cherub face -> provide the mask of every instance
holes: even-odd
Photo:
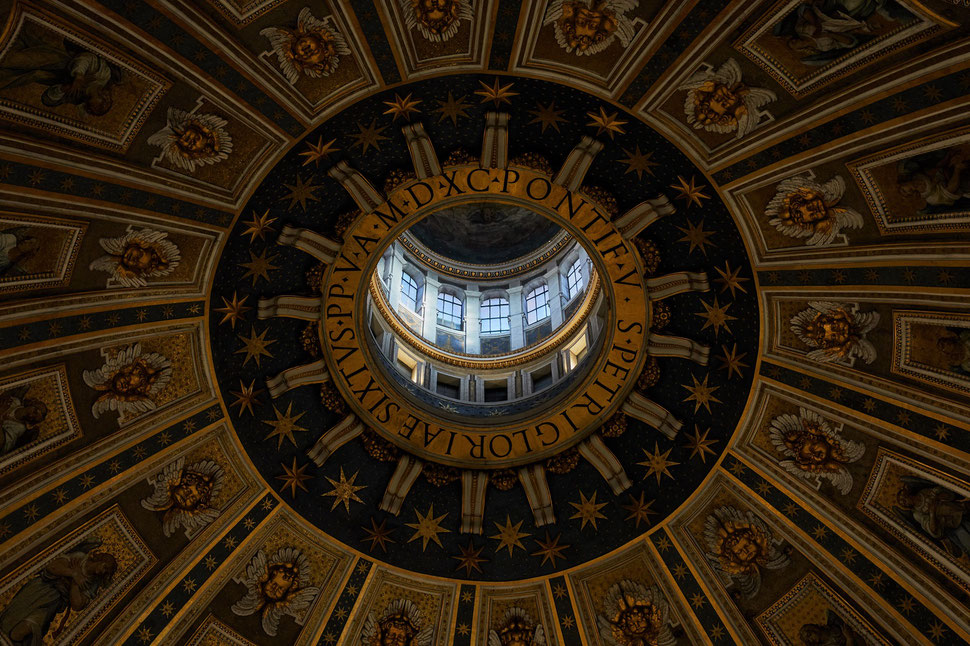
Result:
[[[695,96],[695,116],[702,123],[708,124],[713,123],[729,126],[737,124],[739,120],[748,111],[743,101],[744,95],[748,92],[742,84],[734,88],[730,88],[722,83],[710,82],[698,90]]]
[[[413,637],[417,633],[405,622],[400,620],[394,620],[382,625],[380,642],[381,646],[411,646]]]
[[[734,532],[728,536],[725,542],[725,550],[735,561],[741,564],[748,565],[754,562],[760,554],[761,550],[760,546],[753,534],[748,530],[740,530]]]
[[[799,225],[803,226],[824,220],[829,219],[829,212],[820,194],[807,188],[802,187],[786,197],[786,203],[789,219]]]
[[[154,248],[143,246],[136,243],[127,245],[125,249],[120,261],[125,268],[136,273],[145,273],[150,271],[162,263],[162,259]]]
[[[176,506],[185,510],[194,510],[201,504],[208,504],[212,489],[212,479],[190,471],[185,473],[178,483],[172,489],[172,498]]]
[[[799,443],[795,446],[796,459],[800,464],[807,465],[821,465],[830,462],[833,458],[831,444],[822,436],[814,434],[804,434]]]
[[[847,343],[851,334],[851,326],[847,320],[843,317],[829,317],[825,316],[820,322],[823,345],[831,347],[839,347]]]
[[[286,597],[288,593],[294,585],[298,574],[298,570],[288,564],[274,564],[269,569],[269,578],[263,585],[263,593],[265,597],[271,601],[279,601]]]
[[[141,361],[135,361],[134,363],[124,366],[112,377],[111,384],[111,390],[120,395],[129,395],[133,394],[142,395],[146,395],[153,381],[152,376]]]
[[[644,634],[651,629],[651,623],[649,615],[643,607],[635,606],[626,610],[621,614],[618,622],[621,629],[627,637],[631,637]]]
[[[459,3],[455,0],[416,0],[413,4],[417,17],[432,34],[439,34],[445,32],[458,18]]]
[[[215,148],[215,140],[213,135],[207,128],[196,122],[189,122],[181,133],[178,133],[178,137],[175,143],[179,150],[187,157],[194,157],[209,153]]]
[[[505,626],[501,630],[499,635],[502,646],[531,646],[534,632],[534,627],[527,625],[518,618],[514,618]]]
[[[562,17],[559,22],[559,27],[564,34],[570,47],[583,51],[609,37],[617,29],[617,22],[613,16],[602,11],[588,7],[581,2],[564,3]]]
[[[308,33],[302,35],[294,41],[291,47],[294,60],[306,66],[321,66],[327,63],[334,56],[335,51],[332,39],[325,39],[320,34],[314,33]]]

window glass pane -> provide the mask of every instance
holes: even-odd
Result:
[[[401,284],[401,300],[402,304],[414,312],[418,312],[418,302],[419,292],[417,282],[407,273],[403,273]]]
[[[482,300],[480,316],[481,318],[481,330],[483,334],[495,334],[508,333],[510,329],[509,315],[510,309],[508,299],[497,297]]]
[[[542,284],[529,292],[526,298],[526,320],[528,324],[535,323],[550,316],[550,309],[548,303],[548,285]]]
[[[583,282],[583,272],[582,261],[576,260],[570,268],[567,274],[567,285],[568,297],[571,298],[580,292]]]
[[[437,304],[438,324],[458,330],[462,329],[463,314],[462,309],[462,302],[455,296],[446,292],[442,292],[438,294]]]

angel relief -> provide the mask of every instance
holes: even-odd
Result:
[[[783,414],[772,420],[769,431],[770,438],[775,448],[784,458],[780,463],[783,468],[797,477],[820,484],[824,478],[843,495],[848,494],[853,484],[853,477],[845,465],[858,461],[865,452],[865,444],[844,439],[828,422],[815,412],[800,408],[799,415]]]
[[[869,365],[876,359],[876,349],[866,336],[879,322],[879,314],[875,312],[862,313],[857,311],[857,307],[826,301],[808,302],[809,308],[795,315],[791,320],[790,326],[793,333],[812,350],[808,352],[808,359],[823,363],[834,362],[852,365],[857,357]]]
[[[900,479],[899,489],[896,494],[896,505],[892,510],[920,535],[943,549],[954,559],[970,559],[970,499],[958,492],[933,481],[914,475],[902,475]]]
[[[171,361],[163,356],[155,352],[143,354],[141,344],[135,343],[109,357],[103,366],[95,371],[84,370],[83,379],[86,384],[100,393],[92,406],[92,414],[96,420],[105,411],[118,411],[120,423],[130,415],[136,415],[156,408],[155,398],[168,383],[172,375]]]
[[[736,139],[741,139],[758,127],[761,119],[761,108],[777,99],[774,92],[766,89],[750,87],[743,82],[740,65],[732,57],[716,70],[707,64],[686,81],[679,89],[687,92],[685,107],[687,123],[697,129],[723,134],[734,134]]]
[[[546,641],[543,625],[536,623],[524,609],[517,607],[511,607],[504,614],[498,628],[489,631],[488,646],[546,646]]]
[[[408,29],[417,30],[423,37],[432,42],[444,42],[449,40],[457,34],[462,20],[473,20],[473,11],[471,0],[398,0]]]
[[[647,587],[641,583],[630,580],[622,580],[609,588],[602,606],[604,613],[598,614],[597,621],[601,638],[606,646],[673,646],[676,642],[669,625],[669,605],[663,594],[657,586]]]
[[[708,550],[706,556],[726,583],[734,583],[745,598],[752,598],[757,595],[761,587],[762,569],[777,570],[788,566],[790,561],[786,552],[780,549],[781,541],[775,539],[767,524],[750,511],[742,511],[732,506],[726,505],[718,508],[705,519],[704,532]]]
[[[361,635],[360,646],[430,646],[434,636],[434,626],[422,626],[421,614],[416,604],[408,599],[396,599],[388,604],[380,615],[373,611],[368,614]]]
[[[171,107],[167,111],[167,125],[147,139],[148,144],[161,148],[161,158],[177,168],[192,174],[199,166],[216,164],[227,159],[232,150],[232,140],[225,128],[227,121],[213,114],[195,114]]]
[[[162,472],[147,481],[154,486],[154,493],[141,501],[143,507],[151,511],[162,512],[162,525],[164,537],[170,537],[178,528],[184,528],[187,535],[191,535],[209,524],[219,516],[219,509],[213,507],[212,503],[222,488],[225,475],[223,469],[216,463],[210,460],[203,460],[185,467],[185,457],[179,459],[165,467]]]
[[[143,287],[147,285],[147,279],[168,276],[180,265],[181,257],[178,247],[166,238],[168,234],[147,228],[135,230],[130,227],[124,236],[113,238],[101,238],[98,243],[107,254],[90,263],[89,269],[103,271],[111,274],[105,286],[110,287],[116,284],[126,287]]]
[[[637,8],[640,0],[553,0],[549,4],[543,24],[553,24],[557,42],[566,52],[581,55],[592,55],[600,53],[618,39],[624,48],[629,46],[635,34],[634,22],[624,14]]]
[[[319,589],[310,585],[310,562],[300,549],[284,546],[269,558],[261,548],[252,559],[241,582],[247,587],[247,594],[231,606],[231,611],[237,615],[246,616],[261,613],[261,625],[264,632],[272,637],[277,635],[280,619],[286,614],[298,620],[318,595]]]
[[[343,36],[338,33],[329,16],[322,19],[316,18],[309,7],[304,7],[298,16],[296,28],[270,27],[261,30],[260,34],[269,39],[273,50],[277,57],[281,70],[291,85],[295,85],[302,75],[312,78],[326,77],[337,70],[341,55],[350,55],[351,52]]]
[[[806,238],[806,246],[823,246],[832,244],[844,228],[861,229],[864,223],[862,215],[853,209],[839,205],[846,189],[846,184],[842,177],[836,176],[823,184],[806,177],[799,176],[786,179],[778,185],[777,192],[766,208],[765,215],[770,218],[769,223],[781,233],[792,238]]]
[[[0,456],[5,455],[36,440],[40,433],[40,427],[48,417],[49,411],[48,406],[40,399],[31,396],[31,385],[26,385],[10,390],[0,391],[0,423],[2,430],[0,449]]]

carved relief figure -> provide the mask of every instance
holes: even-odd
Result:
[[[799,339],[813,350],[807,354],[812,361],[852,363],[857,356],[868,364],[876,359],[876,348],[864,336],[879,323],[879,314],[875,312],[861,313],[853,306],[823,301],[808,302],[809,308],[799,313],[791,319],[791,329]]]
[[[36,84],[44,88],[40,96],[41,103],[49,108],[68,104],[76,106],[81,116],[103,116],[111,110],[113,104],[112,89],[123,79],[121,70],[102,56],[86,50],[31,21],[26,21],[0,63],[0,90]]]
[[[618,39],[624,48],[629,46],[635,33],[633,21],[624,14],[637,8],[640,0],[553,0],[548,7],[543,24],[553,24],[557,42],[566,52],[581,55],[592,55],[600,53]]]
[[[783,234],[795,238],[807,238],[806,246],[823,246],[833,243],[843,228],[860,229],[864,223],[862,215],[851,208],[838,206],[846,190],[846,185],[842,177],[836,176],[822,184],[806,177],[799,176],[786,179],[778,185],[776,194],[769,203],[765,212],[770,224]]]
[[[219,509],[212,507],[212,501],[219,493],[223,485],[224,471],[219,465],[210,460],[200,461],[185,467],[185,457],[181,457],[166,467],[161,473],[149,479],[149,483],[155,486],[154,494],[140,501],[143,507],[154,512],[163,512],[162,522],[164,537],[170,537],[178,528],[185,528],[188,535],[206,526],[219,516]]]
[[[432,42],[444,42],[452,38],[458,33],[461,20],[472,20],[473,14],[471,0],[398,0],[408,28],[412,30],[417,29],[422,36]]]
[[[25,264],[40,252],[41,246],[39,239],[32,235],[30,227],[23,226],[7,228],[0,230],[0,278],[21,275],[29,272]]]
[[[295,85],[302,74],[312,78],[326,77],[337,69],[341,55],[352,54],[342,35],[338,33],[329,16],[321,20],[314,17],[309,7],[305,7],[300,12],[295,30],[282,27],[267,27],[259,33],[269,40],[283,72],[289,82]]]
[[[106,411],[118,411],[120,420],[132,413],[136,414],[154,409],[156,405],[154,398],[168,383],[172,374],[171,361],[159,354],[154,352],[142,355],[141,343],[135,343],[118,352],[96,371],[83,371],[83,379],[87,385],[102,393],[92,406],[92,414],[96,418]]]
[[[813,66],[825,65],[839,58],[848,52],[873,40],[901,23],[912,21],[913,15],[894,0],[806,0],[798,5],[783,19],[773,27],[772,33],[783,40],[787,47],[798,54],[803,64]]]
[[[0,446],[0,455],[4,455],[37,439],[40,426],[48,416],[49,411],[45,402],[29,396],[30,386],[26,385],[18,388],[0,392],[0,423],[2,423],[2,446]]]
[[[267,635],[276,636],[281,616],[286,615],[296,618],[310,605],[319,593],[319,589],[310,585],[310,564],[305,555],[298,548],[286,547],[279,550],[269,559],[261,548],[248,565],[243,583],[247,588],[246,595],[230,607],[232,612],[243,617],[260,612],[262,628]]]
[[[602,604],[604,612],[596,616],[601,638],[606,646],[673,646],[676,641],[669,627],[669,605],[663,594],[657,586],[648,587],[632,580],[623,580],[610,587]]]
[[[970,148],[970,144],[963,144],[917,155],[901,161],[897,165],[897,190],[902,197],[918,199],[920,212],[930,214],[970,208]]]
[[[193,114],[173,107],[168,109],[166,126],[148,138],[148,144],[162,148],[162,158],[178,168],[190,173],[194,172],[199,166],[216,164],[227,159],[232,150],[232,140],[225,128],[227,121],[213,114]]]
[[[801,626],[798,633],[801,643],[805,646],[864,646],[869,643],[867,640],[835,613],[831,610],[826,610],[826,624],[808,623]]]
[[[165,237],[169,234],[146,228],[137,231],[129,227],[128,232],[123,236],[115,238],[100,238],[99,243],[107,254],[95,260],[90,264],[89,269],[104,271],[111,274],[106,286],[110,287],[113,282],[126,287],[143,287],[147,285],[147,279],[161,277],[171,274],[179,265],[181,258],[179,248]]]
[[[750,510],[744,511],[728,505],[718,508],[705,519],[704,534],[708,550],[706,555],[714,567],[726,581],[736,584],[741,594],[748,599],[756,596],[761,586],[761,569],[776,570],[786,567],[791,562],[786,553],[780,549],[780,541],[774,538],[768,526]]]
[[[79,612],[88,606],[110,581],[117,569],[116,557],[106,551],[95,551],[101,545],[101,541],[85,541],[69,552],[52,560],[36,575],[20,588],[0,614],[0,632],[16,646],[40,646],[46,642],[46,637],[57,639],[72,612]],[[58,626],[51,628],[55,617],[63,612]]]
[[[501,621],[498,630],[493,629],[489,631],[488,646],[545,646],[546,642],[543,626],[536,623],[524,609],[517,607],[511,607],[505,613]]]
[[[698,129],[724,134],[734,133],[737,140],[741,139],[758,127],[760,119],[760,109],[777,98],[773,91],[750,87],[743,82],[740,65],[732,57],[716,70],[707,65],[691,77],[678,89],[687,91],[685,106],[687,123]]]
[[[942,363],[954,371],[966,375],[970,375],[970,330],[958,328],[944,328],[942,333],[936,341],[936,349]]]
[[[785,470],[800,478],[818,483],[825,478],[843,495],[848,494],[853,484],[853,477],[845,465],[859,460],[865,452],[865,444],[844,439],[828,422],[815,412],[800,408],[799,415],[783,414],[772,420],[769,432],[771,440],[776,449],[784,458],[780,463]]]
[[[967,558],[970,554],[970,500],[948,488],[929,480],[916,476],[902,476],[900,488],[896,495],[897,506],[893,510],[919,533],[935,542],[955,558]]]
[[[380,615],[373,611],[367,616],[361,635],[361,646],[430,646],[433,640],[434,632],[434,626],[422,626],[422,620],[420,612],[414,602],[406,599],[396,599],[388,604]]]

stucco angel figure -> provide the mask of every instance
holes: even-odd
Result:
[[[815,412],[800,407],[798,415],[784,414],[772,419],[769,431],[770,438],[777,451],[785,458],[780,463],[783,468],[797,477],[818,483],[826,479],[843,495],[848,494],[853,484],[853,477],[845,465],[858,461],[865,452],[865,444],[845,439],[825,420]]]
[[[210,460],[196,462],[186,467],[184,456],[169,464],[158,474],[150,478],[147,482],[155,487],[153,494],[140,502],[145,509],[157,512],[163,512],[162,520],[164,537],[170,537],[178,528],[184,528],[187,534],[191,534],[206,526],[218,517],[220,511],[210,505],[222,488],[225,475],[223,469],[216,463]]]
[[[732,506],[726,505],[718,508],[705,519],[704,535],[708,550],[706,557],[726,581],[733,582],[745,598],[751,598],[757,595],[761,586],[761,569],[776,570],[789,566],[789,556],[779,548],[780,541],[776,540],[768,526],[750,510],[743,511]]]
[[[626,579],[611,586],[607,592],[602,607],[604,612],[596,616],[601,638],[606,646],[673,646],[676,641],[669,627],[669,605],[663,594],[657,586],[647,587],[641,583]]]
[[[155,398],[170,381],[172,373],[171,362],[165,357],[155,352],[143,354],[141,344],[135,343],[118,352],[96,371],[85,370],[82,375],[85,383],[101,393],[92,406],[92,414],[96,419],[106,411],[118,411],[120,420],[131,414],[137,414],[152,410],[156,407]]]
[[[227,159],[232,150],[232,140],[225,128],[227,121],[213,114],[195,114],[172,107],[167,111],[167,125],[147,139],[149,144],[161,148],[163,159],[175,166],[189,173],[194,172],[197,167],[215,164]]]
[[[455,36],[459,30],[461,20],[473,20],[473,10],[471,0],[398,0],[408,29],[416,30],[426,39],[433,42],[444,42]]]
[[[304,7],[298,16],[296,28],[268,27],[260,31],[261,35],[268,38],[282,70],[290,84],[296,84],[302,74],[312,78],[325,77],[337,70],[341,55],[350,55],[351,52],[343,36],[338,33],[329,16],[322,19],[314,17],[309,7]]]
[[[181,259],[180,251],[174,243],[167,239],[167,233],[145,228],[137,230],[130,227],[124,236],[112,238],[101,238],[98,243],[106,253],[89,264],[89,269],[109,272],[108,287],[114,282],[125,287],[143,287],[147,285],[147,279],[168,276],[179,266]]]
[[[421,626],[422,621],[420,611],[415,603],[406,599],[396,599],[388,604],[380,615],[375,611],[370,612],[364,624],[361,636],[360,646],[430,646],[433,640],[434,632],[434,626]]]
[[[777,98],[774,92],[766,89],[749,87],[742,80],[742,71],[736,60],[731,57],[717,70],[706,66],[688,79],[679,89],[686,90],[685,111],[687,122],[695,128],[725,134],[735,133],[736,139],[741,139],[758,127],[760,120],[760,109]]]
[[[633,10],[639,5],[639,0],[553,0],[549,4],[543,24],[553,24],[557,43],[570,54],[574,52],[578,55],[592,55],[600,53],[618,39],[624,48],[629,46],[635,34],[634,22],[625,13]]]
[[[791,329],[801,341],[813,349],[806,355],[812,360],[824,363],[831,362],[852,363],[857,356],[869,365],[876,359],[876,348],[864,337],[879,323],[879,314],[875,312],[860,313],[855,306],[824,301],[808,302],[809,308],[795,315],[790,322]]]
[[[260,612],[262,628],[267,635],[276,636],[281,616],[286,615],[296,618],[310,605],[319,593],[319,589],[310,585],[310,565],[306,556],[298,549],[284,546],[268,559],[262,548],[257,552],[248,566],[242,583],[247,587],[246,595],[230,607],[232,612],[243,617]]]
[[[797,176],[785,180],[778,185],[776,194],[768,204],[765,213],[770,218],[769,223],[784,235],[795,238],[807,238],[806,246],[822,246],[831,244],[844,228],[861,229],[864,223],[863,216],[852,208],[838,206],[847,188],[843,177],[837,176],[822,184],[803,176]]]
[[[511,607],[504,613],[498,630],[490,630],[488,640],[488,646],[545,646],[546,642],[543,625],[536,623],[524,608]]]

